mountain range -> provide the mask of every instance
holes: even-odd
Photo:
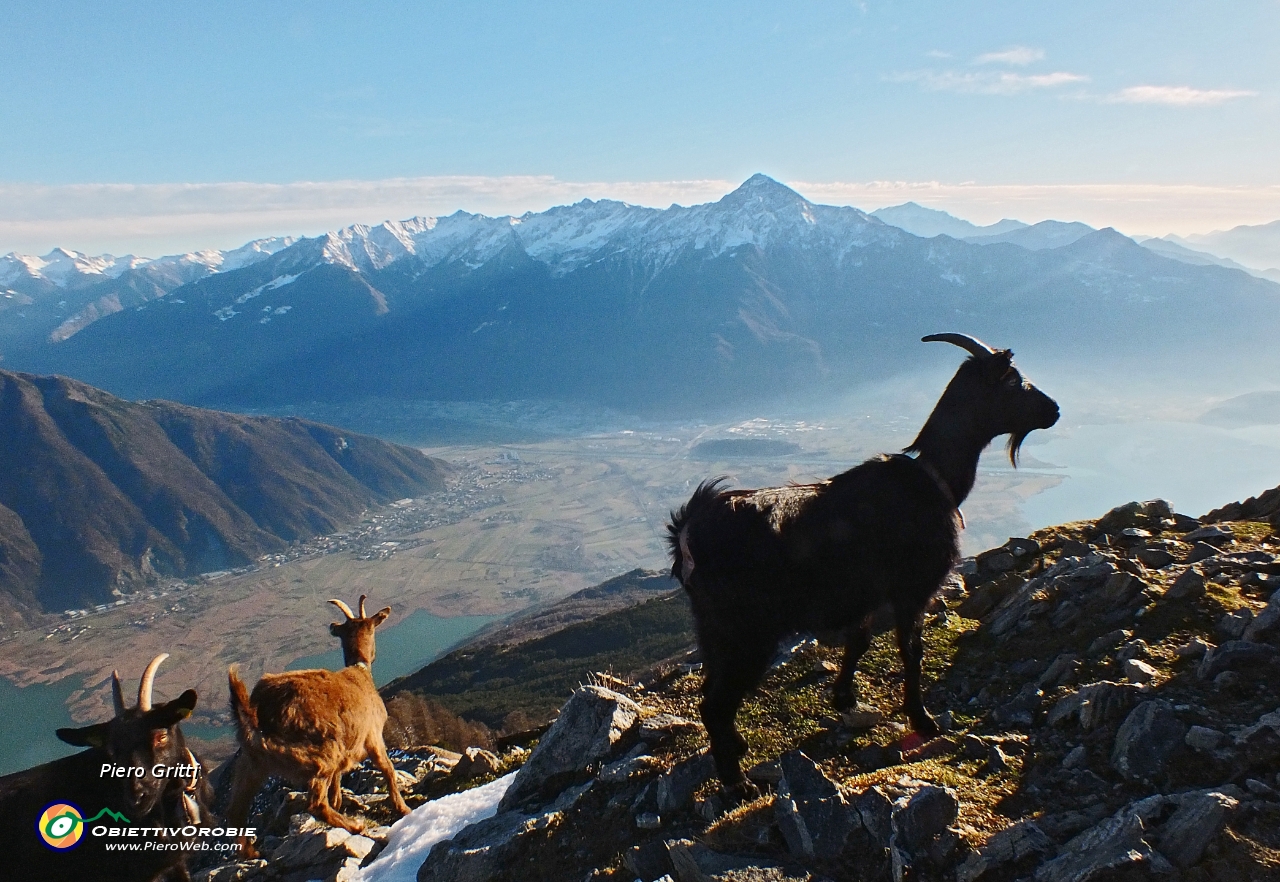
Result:
[[[182,576],[248,564],[267,553],[282,551],[293,541],[333,532],[371,506],[442,489],[451,467],[411,449],[304,420],[226,414],[163,401],[128,402],[75,380],[0,371],[0,613],[5,617],[107,603],[161,576]]]
[[[383,398],[464,400],[534,398],[586,400],[636,411],[692,412],[710,405],[757,402],[831,389],[917,364],[920,357],[903,343],[940,329],[961,329],[1004,345],[1050,350],[1068,359],[1179,357],[1194,346],[1217,366],[1268,347],[1280,324],[1280,287],[1230,268],[1171,260],[1110,229],[1052,222],[1012,228],[965,242],[947,235],[924,239],[854,208],[818,205],[762,174],[715,203],[662,210],[591,200],[513,218],[464,214],[351,227],[315,238],[254,243],[236,261],[206,262],[200,277],[89,323],[69,336],[7,332],[6,363],[28,371],[67,374],[131,398],[161,397],[234,409]]]

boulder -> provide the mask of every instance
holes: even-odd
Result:
[[[1174,581],[1164,596],[1168,600],[1194,600],[1205,595],[1206,585],[1204,577],[1196,567],[1187,567]]]
[[[1209,844],[1218,836],[1230,813],[1238,807],[1239,801],[1218,791],[1202,791],[1181,795],[1178,799],[1178,809],[1157,831],[1154,840],[1161,853],[1179,867],[1185,869],[1199,862]]]
[[[1242,640],[1254,642],[1273,642],[1280,638],[1280,591],[1270,598],[1266,607],[1248,623],[1242,635]]]
[[[1188,533],[1183,537],[1183,541],[1189,543],[1203,542],[1212,546],[1221,546],[1233,540],[1234,534],[1229,527],[1211,524],[1196,529]]]
[[[1034,873],[1035,882],[1088,882],[1114,872],[1141,866],[1152,862],[1155,854],[1143,838],[1143,823],[1139,816],[1122,812],[1077,835],[1064,846],[1057,857],[1041,865]],[[1160,859],[1159,864],[1167,865],[1167,861]]]
[[[957,817],[959,805],[955,791],[950,788],[914,781],[914,787],[893,802],[892,823],[895,844],[913,854],[919,853],[933,837],[945,830]]]
[[[1212,680],[1225,671],[1233,671],[1241,668],[1250,669],[1275,657],[1279,651],[1274,647],[1267,644],[1241,640],[1232,640],[1224,643],[1207,651],[1197,669],[1197,676],[1204,680]]]
[[[500,760],[497,755],[485,749],[476,747],[469,747],[464,752],[451,770],[450,777],[460,781],[468,781],[478,777],[496,773],[500,767]]]
[[[957,869],[956,876],[957,882],[976,882],[989,872],[1016,865],[1033,856],[1040,856],[1052,853],[1055,845],[1033,820],[1025,820],[1017,823],[991,836],[984,845],[966,859]]]
[[[608,757],[639,717],[640,707],[624,696],[600,686],[583,686],[578,689],[564,706],[555,722],[542,738],[522,767],[500,804],[500,812],[509,810],[529,800],[553,795],[579,777],[593,764]]]
[[[1184,738],[1184,743],[1193,749],[1200,751],[1213,751],[1222,745],[1226,739],[1225,734],[1217,730],[1203,726],[1193,725],[1188,730]]]
[[[1140,704],[1130,712],[1117,732],[1111,756],[1111,765],[1119,773],[1129,778],[1138,779],[1150,778],[1160,773],[1176,749],[1183,744],[1187,728],[1177,717],[1171,704],[1163,700],[1151,700]]]
[[[715,774],[715,764],[710,754],[703,752],[687,758],[677,763],[669,770],[658,778],[655,784],[656,803],[659,813],[664,814],[683,809],[690,805],[695,791]]]
[[[775,818],[791,852],[799,857],[830,859],[840,855],[845,849],[849,835],[863,826],[858,813],[850,807],[834,783],[824,775],[819,767],[800,751],[789,751],[781,756],[779,761],[782,771],[777,798],[774,804]]]
[[[1077,721],[1086,732],[1120,718],[1132,708],[1142,691],[1136,684],[1101,681],[1084,685],[1074,692],[1060,699],[1048,713],[1047,722],[1051,725],[1059,725]]]

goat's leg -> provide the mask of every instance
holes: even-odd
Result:
[[[748,745],[736,728],[735,722],[736,714],[748,692],[758,684],[768,666],[769,654],[739,655],[713,661],[708,659],[701,712],[710,743],[710,749],[721,781],[734,797],[745,797],[753,795],[754,787],[741,775],[740,760],[747,753]]]
[[[333,780],[333,774],[320,771],[312,776],[309,789],[309,802],[308,811],[315,818],[333,827],[341,827],[353,833],[362,833],[365,829],[362,823],[339,813],[331,807],[329,793]]]
[[[933,738],[941,732],[938,726],[926,709],[921,695],[921,665],[923,654],[922,632],[923,628],[923,609],[912,609],[900,607],[895,610],[898,644],[904,671],[904,706],[913,728],[923,738]]]
[[[344,800],[342,793],[342,788],[341,783],[343,775],[343,771],[339,770],[334,773],[330,784],[329,797],[329,803],[335,811],[341,812]]]
[[[872,617],[869,613],[857,627],[851,630],[847,638],[841,668],[833,687],[833,704],[836,710],[842,711],[856,705],[857,696],[854,689],[854,677],[858,663],[871,644],[871,623]]]
[[[387,781],[388,791],[391,801],[397,813],[401,816],[408,814],[410,810],[401,795],[396,777],[396,771],[387,753],[384,743],[380,735],[369,742],[368,750],[376,766],[381,770]]]
[[[245,827],[252,801],[268,776],[263,769],[242,750],[234,769],[234,779],[226,813],[228,826],[239,828]],[[241,836],[238,841],[240,848],[237,856],[243,860],[255,858],[257,854],[252,842],[246,837]]]

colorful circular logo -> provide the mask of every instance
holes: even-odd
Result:
[[[82,813],[79,808],[69,803],[58,802],[45,807],[37,823],[37,830],[44,843],[53,849],[63,851],[70,849],[78,845],[83,835],[85,826]]]

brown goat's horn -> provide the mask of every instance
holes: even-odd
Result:
[[[921,338],[921,342],[946,342],[959,346],[977,357],[986,357],[994,354],[994,350],[990,347],[973,337],[968,335],[957,333],[942,333],[928,335]]]
[[[351,609],[343,601],[336,599],[330,599],[327,602],[332,604],[339,608],[348,620],[352,620],[356,618]]]
[[[161,653],[152,659],[144,671],[139,685],[138,700],[138,708],[142,713],[152,710],[152,693],[154,680],[156,672],[161,663],[170,657],[168,653]]]
[[[112,676],[112,694],[115,716],[118,718],[123,716],[127,709],[124,700],[122,685],[118,672],[113,669]]]
[[[365,608],[365,602],[368,596],[362,594],[359,599],[359,617],[362,619],[366,617]]]

